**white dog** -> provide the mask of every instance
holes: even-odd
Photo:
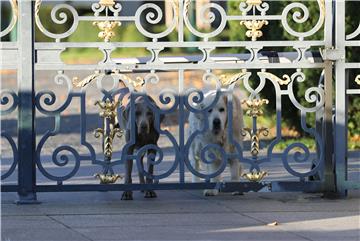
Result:
[[[228,132],[228,111],[227,105],[228,99],[226,94],[223,92],[218,101],[214,107],[208,110],[207,120],[205,115],[201,113],[195,113],[191,112],[189,116],[189,136],[198,130],[202,129],[204,125],[204,121],[208,121],[208,128],[203,134],[198,134],[192,143],[189,153],[189,158],[191,163],[195,170],[200,171],[201,167],[201,162],[200,157],[203,148],[210,144],[216,144],[223,148],[226,153],[233,153],[235,150],[235,146],[229,143]],[[243,127],[243,113],[239,98],[232,94],[232,106],[233,111],[232,116],[233,118],[232,125],[233,140],[240,144],[242,148],[242,142],[243,138],[241,134],[241,131]],[[241,173],[241,166],[238,159],[229,159],[228,162],[230,164],[231,178],[232,181],[239,181]],[[220,153],[215,154],[217,159],[210,164],[206,164],[207,173],[213,173],[218,170],[222,162]],[[216,91],[211,91],[206,94],[205,95],[203,103],[198,107],[201,109],[208,107],[213,102],[216,95]],[[209,196],[213,196],[218,194],[218,189],[214,189],[212,190],[204,190],[204,195]],[[221,175],[220,175],[212,179],[213,182],[221,182]],[[200,181],[199,177],[192,175],[192,181],[195,182]]]

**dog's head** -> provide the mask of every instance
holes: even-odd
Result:
[[[148,96],[148,100],[149,99],[151,103],[147,103],[144,97],[138,97],[135,101],[135,106],[134,110],[135,114],[135,120],[136,130],[138,135],[145,135],[150,134],[151,130],[154,128],[155,118],[156,113],[148,105],[153,104],[157,107],[155,102],[152,98]],[[129,118],[130,110],[130,104],[128,104],[124,111],[124,116],[127,121],[127,122],[131,119]],[[164,120],[164,115],[160,114],[160,123]]]
[[[226,129],[227,123],[227,98],[224,94],[224,96],[221,96],[216,104],[213,108],[208,109],[208,113],[209,129],[214,135],[218,135],[224,133],[222,132]]]
[[[201,114],[195,114],[196,118],[197,119],[201,122],[202,122],[204,117],[207,116],[207,120],[209,125],[209,127],[208,131],[213,134],[213,135],[218,136],[222,135],[227,126],[227,101],[227,96],[225,95],[221,95],[217,102],[212,108],[208,108],[208,106],[212,105],[216,96],[216,92],[215,91],[211,91],[205,95],[204,101],[199,106],[201,110],[207,111],[206,115],[204,116]]]

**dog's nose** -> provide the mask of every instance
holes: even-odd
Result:
[[[142,130],[146,130],[147,129],[147,125],[145,123],[141,123],[140,127]]]
[[[221,120],[219,118],[215,118],[213,121],[213,124],[214,128],[220,128],[221,124]]]

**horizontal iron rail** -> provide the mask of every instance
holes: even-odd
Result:
[[[36,192],[64,192],[87,191],[126,191],[133,190],[131,191],[140,190],[186,190],[209,189],[219,188],[223,192],[233,192],[237,191],[244,192],[256,192],[265,189],[266,191],[277,192],[295,191],[314,192],[323,192],[323,182],[306,182],[284,181],[274,181],[270,182],[235,182],[213,183],[169,183],[147,184],[98,184],[54,185],[36,185]],[[0,187],[2,192],[16,192],[19,186],[15,185],[4,185]]]
[[[281,40],[277,41],[212,41],[201,41],[171,42],[167,41],[149,42],[112,42],[108,43],[104,42],[62,42],[58,43],[48,42],[35,42],[35,49],[39,50],[42,49],[77,48],[97,48],[101,47],[106,48],[112,47],[119,48],[152,48],[155,46],[159,46],[164,48],[181,47],[185,48],[192,47],[202,47],[200,48],[209,47],[227,47],[257,47],[261,48],[266,47],[276,47],[317,46],[325,46],[325,42],[323,40],[307,41],[296,41]]]

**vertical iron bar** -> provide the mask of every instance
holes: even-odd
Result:
[[[333,115],[332,111],[333,107],[333,99],[332,95],[333,87],[332,70],[333,72],[332,64],[333,64],[331,60],[325,60],[324,79],[325,102],[324,111],[324,127],[323,131],[325,156],[324,157],[324,185],[325,195],[327,194],[334,193],[335,189],[334,161],[333,155],[334,151],[333,144]],[[329,49],[333,47],[333,36],[332,32],[333,24],[333,15],[332,6],[332,2],[326,2],[326,7],[325,12],[326,16],[325,19],[324,32],[325,48]]]
[[[19,5],[19,33],[18,37],[19,49],[18,78],[19,103],[18,118],[18,146],[19,150],[18,177],[18,197],[17,204],[27,204],[38,203],[35,190],[36,184],[35,143],[35,133],[34,120],[35,116],[34,97],[34,50],[33,1],[18,1]]]
[[[179,160],[179,171],[180,183],[184,183],[185,181],[185,155],[188,155],[188,153],[184,153],[180,150],[184,150],[185,140],[185,129],[184,131],[185,120],[184,103],[185,99],[183,91],[184,85],[184,72],[183,70],[179,70],[179,151],[180,149],[179,154],[180,155]]]
[[[335,131],[335,155],[336,189],[337,193],[342,196],[346,195],[345,183],[347,178],[347,109],[346,90],[345,67],[345,57],[343,56],[335,63],[336,73],[336,98]],[[335,13],[336,21],[336,49],[341,51],[345,51],[345,1],[336,1],[336,15]]]

